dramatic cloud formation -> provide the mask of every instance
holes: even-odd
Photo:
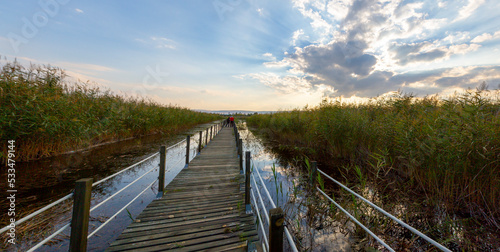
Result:
[[[296,30],[291,37],[292,48],[286,51],[284,58],[263,63],[271,71],[245,75],[282,92],[304,92],[308,89],[315,90],[318,86],[329,87],[332,92],[325,92],[326,96],[344,95],[373,96],[400,89],[406,91],[423,95],[446,91],[450,88],[461,88],[474,87],[483,81],[496,84],[499,80],[500,70],[499,64],[486,66],[479,62],[463,62],[463,67],[456,62],[459,57],[481,52],[482,43],[500,38],[500,32],[488,33],[472,36],[471,24],[477,23],[477,10],[486,4],[495,5],[481,0],[470,0],[466,2],[444,1],[439,2],[431,1],[419,2],[391,0],[334,0],[330,1],[294,0],[294,7],[306,18],[310,20],[310,28]],[[443,14],[439,10],[445,6],[450,10],[455,10],[455,14]],[[312,39],[306,46],[299,46],[298,40]],[[309,35],[306,30],[312,31]],[[465,27],[460,30],[459,26]]]
[[[64,68],[69,75],[84,81],[88,79],[105,85],[114,92],[143,95],[162,103],[170,103],[197,109],[211,109],[278,110],[317,104],[324,97],[354,97],[348,100],[361,100],[378,95],[390,94],[399,90],[419,95],[434,94],[447,94],[469,87],[473,88],[484,82],[491,88],[498,88],[500,81],[500,0],[268,0],[160,1],[124,1],[119,7],[111,1],[70,1],[46,8],[45,1],[28,0],[24,1],[4,1],[0,7],[0,54],[8,59],[25,59],[24,63],[50,64]]]

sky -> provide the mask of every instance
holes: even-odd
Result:
[[[0,55],[10,61],[16,59],[27,66],[31,63],[61,67],[69,76],[68,81],[89,81],[119,94],[147,97],[160,103],[205,110],[282,110],[316,105],[326,98],[359,98],[380,96],[400,91],[421,96],[436,94],[445,95],[475,87],[484,82],[492,89],[500,88],[500,0],[434,0],[430,1],[372,0],[252,0],[88,1],[62,0],[16,1],[0,0]]]

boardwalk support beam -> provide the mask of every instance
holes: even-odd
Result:
[[[74,196],[73,211],[71,223],[71,227],[70,246],[69,251],[86,251],[87,245],[88,228],[89,224],[90,204],[93,178],[87,178],[76,181]]]
[[[161,146],[160,149],[160,156],[159,171],[159,175],[158,180],[159,178],[158,187],[159,185],[158,190],[157,198],[161,198],[163,195],[163,191],[165,186],[164,183],[165,179],[166,161],[166,148],[165,146]]]
[[[269,251],[272,252],[283,251],[283,244],[284,222],[284,215],[283,211],[279,206],[278,208],[274,208],[269,210]]]

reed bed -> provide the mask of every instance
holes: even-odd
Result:
[[[430,205],[478,222],[496,230],[500,229],[500,142],[500,90],[489,90],[482,89],[471,90],[445,98],[434,96],[420,98],[400,93],[392,96],[375,98],[363,103],[346,103],[339,99],[323,102],[315,107],[252,116],[246,119],[249,126],[258,127],[270,139],[293,156],[306,156],[323,164],[322,169],[328,169],[330,173],[355,180],[361,174],[374,180],[384,183],[386,188],[396,188],[396,191],[385,190],[385,193],[404,192],[410,191],[424,199],[423,205]]]
[[[144,98],[119,95],[103,89],[94,84],[87,82],[68,83],[65,79],[66,75],[62,69],[50,66],[41,66],[33,65],[25,67],[15,61],[0,66],[0,136],[2,140],[16,140],[16,157],[20,160],[24,161],[89,147],[106,142],[144,135],[159,133],[164,134],[173,134],[202,123],[219,119],[219,115],[197,112],[177,106],[171,105],[166,106]],[[0,148],[1,162],[5,163],[6,150],[7,144],[2,144]]]

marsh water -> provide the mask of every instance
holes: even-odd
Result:
[[[285,210],[286,225],[298,243],[299,251],[389,251],[350,220],[345,214],[309,186],[309,174],[304,165],[304,157],[291,155],[288,151],[281,150],[281,146],[264,137],[258,136],[259,130],[255,129],[249,131],[244,123],[240,131],[247,150],[252,152],[252,164],[261,174],[275,204]],[[327,170],[330,175],[346,185],[362,196],[453,251],[500,251],[500,232],[493,227],[474,221],[474,217],[461,215],[447,211],[437,203],[426,202],[425,198],[412,192],[404,192],[402,188],[391,188],[391,183],[385,180],[379,181],[368,176],[360,170],[348,171],[341,165],[324,164],[317,167]],[[391,247],[397,251],[439,251],[439,249],[360,200],[324,177],[320,175],[326,193]],[[267,210],[271,207],[269,202],[265,202]],[[259,184],[261,195],[265,194]]]
[[[294,237],[301,251],[363,251],[371,248],[383,250],[381,246],[353,225],[342,213],[335,209],[325,200],[308,190],[308,176],[306,171],[289,161],[296,157],[286,157],[271,148],[271,145],[247,128],[245,123],[240,123],[239,128],[245,151],[251,151],[251,164],[255,174],[259,173],[263,178],[255,181],[263,198],[267,212],[272,207],[262,186],[264,184],[268,190],[274,203],[285,211],[286,226]],[[186,138],[184,134],[173,137],[151,136],[98,147],[90,150],[17,165],[18,184],[18,213],[30,212],[70,193],[74,187],[74,181],[80,178],[92,177],[97,181],[156,153],[160,145],[171,146]],[[92,207],[128,185],[146,172],[151,171],[137,182],[91,213],[89,233],[93,231],[142,191],[147,190],[120,214],[115,217],[109,224],[89,239],[88,251],[102,251],[109,246],[145,207],[157,197],[157,182],[150,188],[146,187],[158,177],[159,156],[155,157],[93,188],[92,197]],[[18,242],[15,246],[2,248],[10,251],[25,251],[67,223],[71,217],[72,201],[68,200],[33,219],[17,227]],[[368,223],[373,228],[380,228],[386,232],[385,238],[394,237],[398,244],[408,241],[420,251],[428,250],[429,246],[418,244],[414,236],[392,224],[381,219],[373,210],[359,205],[353,200],[335,193],[338,200],[354,215],[364,215],[364,223]],[[184,141],[167,151],[166,185],[184,168],[186,145]],[[68,251],[70,229],[66,229],[63,233],[53,239],[37,251]],[[203,131],[203,143],[208,123],[194,128],[185,133],[194,134],[191,139],[190,158],[195,157],[198,144],[198,131]],[[378,204],[384,204],[376,188],[367,186],[359,193]],[[395,203],[392,208],[402,216],[407,215],[411,206],[408,203]],[[455,237],[463,236],[464,227],[458,224],[450,227]],[[417,212],[415,223],[426,221],[422,216],[429,216]],[[448,218],[437,215],[434,220],[444,222]],[[6,206],[6,202],[2,202],[1,206]],[[1,224],[6,224],[5,218]],[[392,199],[393,203],[398,200]]]
[[[93,178],[94,182],[119,171],[156,153],[160,145],[171,146],[185,138],[185,134],[173,137],[150,136],[98,147],[82,152],[62,155],[32,162],[19,163],[17,167],[19,191],[17,196],[20,201],[18,212],[31,212],[70,193],[74,187],[74,181],[81,178]],[[317,221],[311,221],[307,207],[302,203],[301,196],[296,194],[293,202],[289,200],[295,190],[301,190],[301,172],[280,163],[279,158],[266,146],[265,142],[246,128],[246,124],[242,123],[240,133],[244,143],[244,150],[252,152],[252,166],[259,171],[275,203],[283,208],[290,221],[287,226],[294,237],[300,236],[300,246],[303,250],[322,251],[340,250],[341,251],[350,251],[349,236],[341,233],[334,223],[317,225]],[[109,246],[145,207],[157,197],[157,182],[150,189],[145,188],[158,177],[159,155],[92,188],[92,207],[120,190],[142,175],[153,169],[137,182],[91,213],[89,228],[89,234],[134,198],[137,194],[146,189],[145,193],[136,200],[93,236],[88,241],[88,251],[102,251]],[[24,223],[17,227],[18,242],[15,246],[3,247],[9,251],[26,251],[70,221],[73,201],[68,200]],[[167,162],[166,185],[184,168],[186,143],[184,142],[167,151]],[[68,251],[70,230],[68,228],[36,251]],[[199,139],[198,132],[206,129],[209,125],[201,125],[185,133],[194,134],[191,140],[190,157],[194,158]],[[267,211],[271,208],[269,201],[265,200]],[[205,132],[201,141],[205,141]],[[304,231],[308,235],[301,235]]]
[[[272,207],[263,187],[264,184],[271,196],[276,206],[282,208],[286,217],[286,226],[297,241],[297,246],[300,251],[352,251],[352,243],[356,242],[354,238],[339,228],[341,224],[337,221],[330,218],[325,214],[315,211],[322,204],[319,202],[313,202],[309,201],[306,187],[307,177],[303,170],[294,167],[273,151],[265,141],[260,137],[247,128],[245,123],[241,123],[239,132],[243,142],[243,151],[251,151],[251,164],[254,174],[260,173],[262,181],[257,176],[256,183],[265,205],[268,212]],[[289,245],[285,238],[286,247]],[[258,202],[258,195],[254,193]],[[269,227],[265,225],[265,231]],[[265,218],[263,212],[261,217]],[[259,230],[261,236],[263,231]]]
[[[186,141],[175,145],[185,139],[187,134],[194,134],[190,142],[190,156],[191,160],[196,155],[199,139],[198,131],[203,131],[202,142],[206,141],[206,128],[213,124],[203,124],[191,129],[183,134],[171,137],[155,135],[123,141],[90,149],[85,151],[66,154],[31,162],[16,163],[16,184],[18,192],[16,196],[16,213],[20,218],[72,192],[76,180],[83,178],[93,178],[95,182],[117,172],[158,152],[161,145],[176,146],[167,150],[167,168],[165,183],[167,184],[185,167]],[[145,189],[152,182],[158,178],[159,155],[156,156],[94,187],[92,191],[91,208],[128,185],[142,175],[146,175],[95,210],[91,212],[89,227],[89,234],[103,223]],[[72,212],[72,200],[70,199],[27,221],[16,227],[17,242],[15,246],[7,246],[6,242],[2,244],[2,249],[9,251],[26,251],[69,222]],[[156,182],[114,219],[88,240],[88,251],[102,251],[109,246],[144,208],[156,198],[158,189]],[[70,229],[66,228],[63,232],[36,251],[68,251]],[[6,212],[6,197],[2,197],[2,212]],[[8,224],[6,215],[3,215],[2,227]],[[1,237],[6,240],[5,232]],[[6,184],[0,184],[4,189]]]

